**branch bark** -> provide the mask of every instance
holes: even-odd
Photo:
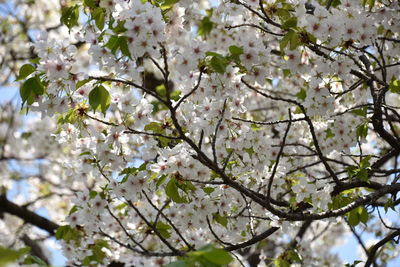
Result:
[[[0,212],[6,212],[16,216],[23,220],[27,223],[31,224],[47,232],[53,236],[59,226],[58,224],[29,210],[18,205],[12,202],[7,199],[6,195],[2,194],[0,197]]]
[[[387,243],[394,239],[396,237],[400,235],[400,230],[397,230],[389,234],[384,238],[373,246],[369,251],[369,255],[367,261],[365,265],[365,267],[370,267],[373,263],[375,259],[375,256],[379,248],[383,246]]]

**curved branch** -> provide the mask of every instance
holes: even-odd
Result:
[[[35,213],[12,202],[7,199],[6,195],[2,194],[0,197],[0,212],[6,212],[16,216],[23,220],[27,223],[29,223],[43,230],[47,231],[50,235],[54,236],[59,225],[52,221]]]
[[[227,251],[232,251],[244,248],[254,244],[266,238],[276,232],[279,228],[280,227],[272,227],[262,233],[258,235],[257,235],[251,239],[242,243],[223,248]]]
[[[365,267],[369,267],[374,262],[375,258],[375,256],[379,248],[383,246],[387,243],[391,241],[396,237],[400,235],[400,229],[389,234],[384,238],[373,246],[369,251],[369,255],[367,261],[365,265]]]

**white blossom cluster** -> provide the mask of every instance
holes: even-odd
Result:
[[[322,1],[179,1],[99,0],[76,4],[80,20],[59,36],[44,30],[34,41],[34,50],[39,60],[26,78],[38,77],[40,85],[31,100],[21,94],[27,108],[41,113],[42,120],[33,123],[27,138],[18,131],[7,140],[4,156],[43,156],[54,161],[43,167],[54,183],[60,182],[75,192],[64,209],[72,209],[64,219],[74,237],[63,237],[63,251],[70,264],[106,265],[114,260],[130,266],[163,266],[176,259],[177,251],[188,251],[217,243],[227,247],[245,243],[271,227],[278,227],[270,238],[275,245],[271,256],[260,246],[261,259],[274,258],[285,260],[285,249],[297,250],[302,266],[340,266],[340,260],[330,252],[332,246],[341,242],[350,214],[339,211],[369,193],[363,187],[378,190],[392,184],[393,176],[380,174],[394,166],[380,165],[379,158],[398,145],[400,74],[400,5],[392,0],[386,5],[377,0],[374,6],[364,7],[357,1],[345,0],[327,8]],[[298,236],[307,220],[303,217],[310,216],[310,229]],[[34,10],[31,15],[39,21],[44,12]],[[0,141],[8,130],[0,124]],[[0,58],[5,55],[7,48],[0,48]],[[103,240],[108,244],[97,251]]]

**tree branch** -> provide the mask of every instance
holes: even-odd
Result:
[[[50,235],[54,235],[59,225],[35,213],[12,202],[7,199],[5,193],[0,196],[0,211],[9,213],[18,217],[26,222],[31,224],[43,230],[47,231]]]
[[[370,267],[373,263],[375,259],[375,256],[379,248],[383,246],[387,243],[393,240],[395,237],[400,235],[400,229],[389,234],[380,241],[373,246],[369,251],[369,255],[367,261],[365,265],[365,267]]]

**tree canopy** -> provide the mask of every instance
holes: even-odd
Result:
[[[398,244],[400,233],[399,216],[400,90],[400,3],[392,0],[212,0],[208,1],[170,0],[2,0],[0,4],[0,81],[6,91],[11,85],[19,88],[19,104],[8,102],[0,106],[0,266],[11,264],[49,266],[49,249],[58,240],[69,266],[164,266],[171,267],[212,266],[385,266],[400,253]],[[351,253],[359,260],[347,262],[331,249],[340,244],[350,234],[359,244]]]

